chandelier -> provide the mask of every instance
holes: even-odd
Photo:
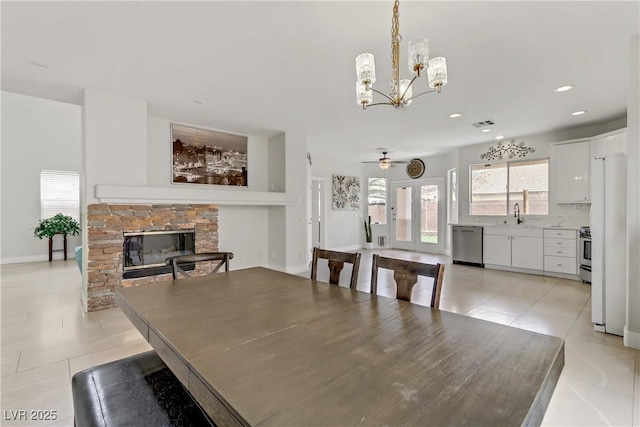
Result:
[[[408,66],[411,72],[415,74],[412,79],[399,79],[399,46],[402,38],[399,32],[399,0],[395,0],[393,11],[391,34],[392,56],[391,54],[392,76],[389,95],[377,90],[372,87],[376,80],[374,55],[370,53],[362,53],[356,57],[356,70],[357,78],[356,85],[357,103],[365,109],[370,106],[379,105],[390,105],[404,110],[416,98],[425,94],[435,92],[440,93],[442,86],[447,85],[447,71],[446,60],[443,56],[429,59],[428,40],[424,38],[410,41],[408,46],[409,54]],[[424,69],[427,69],[428,83],[431,90],[413,96],[412,85]],[[381,102],[373,103],[373,91],[387,98],[387,102]]]

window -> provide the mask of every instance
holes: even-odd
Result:
[[[449,204],[448,209],[448,223],[458,223],[458,192],[457,175],[457,171],[455,168],[448,171]]]
[[[496,215],[503,216],[513,212],[515,204],[518,203],[521,214],[548,215],[548,159],[538,160],[471,165],[470,177],[471,181],[471,192],[470,211],[471,215]]]
[[[48,218],[60,213],[70,216],[79,222],[79,176],[78,172],[42,170],[40,176],[41,219]]]
[[[371,216],[371,222],[375,224],[387,224],[386,195],[386,178],[368,178],[368,215]]]

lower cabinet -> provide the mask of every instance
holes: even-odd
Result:
[[[544,229],[544,270],[548,272],[554,272],[574,275],[578,274],[577,267],[577,235],[575,230]]]
[[[512,227],[484,227],[483,250],[484,255],[483,260],[484,264],[500,266],[520,268],[534,270],[543,270],[544,266],[543,235],[542,229],[535,229],[527,228],[515,229]]]
[[[544,266],[543,247],[543,237],[512,236],[512,267],[523,268],[537,270],[542,270]]]
[[[486,226],[485,228],[485,234],[483,237],[483,263],[487,264],[505,266],[511,266],[511,236],[495,235],[490,235],[486,234]]]

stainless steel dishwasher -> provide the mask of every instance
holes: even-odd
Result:
[[[473,265],[484,267],[483,260],[483,227],[479,226],[468,226],[454,225],[452,228],[452,253],[453,263]]]

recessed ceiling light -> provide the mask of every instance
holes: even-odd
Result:
[[[499,135],[497,136],[493,139],[499,140],[504,139],[504,136],[503,135]]]
[[[565,92],[573,89],[575,87],[572,85],[564,85],[566,86],[562,86],[555,89],[554,92]]]
[[[462,116],[462,114],[460,113],[453,113],[448,116],[451,118],[457,118]]]
[[[491,131],[491,129],[482,129],[481,132],[486,133]]]
[[[571,113],[571,115],[576,116],[585,114],[588,111],[583,110],[579,110],[581,111],[578,111]]]

